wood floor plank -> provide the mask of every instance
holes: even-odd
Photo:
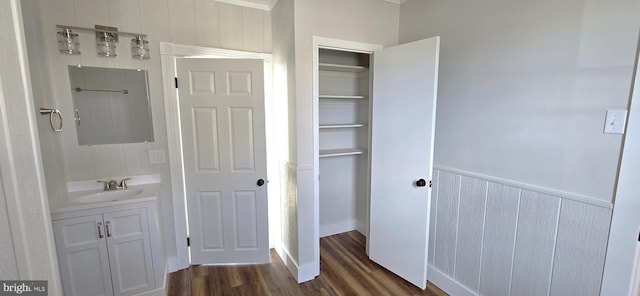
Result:
[[[366,240],[364,236],[356,231],[352,231],[320,239],[321,258],[320,263],[321,274],[313,280],[298,284],[275,251],[271,249],[270,256],[270,264],[234,266],[192,266],[187,269],[171,273],[168,280],[168,296],[235,295],[270,295],[277,296],[286,295],[297,296],[301,295],[318,296],[367,295],[406,295],[443,296],[447,294],[429,282],[426,289],[422,290],[414,286],[375,263],[369,260],[365,252]]]
[[[206,274],[205,276],[201,276],[193,277],[191,280],[191,295],[194,296],[206,296],[211,295],[211,287],[209,278]]]

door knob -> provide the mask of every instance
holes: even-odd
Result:
[[[416,186],[419,187],[425,187],[426,185],[426,181],[424,179],[420,179],[416,181]]]
[[[259,186],[263,186],[265,183],[266,182],[262,179],[260,179],[257,181],[257,185]]]

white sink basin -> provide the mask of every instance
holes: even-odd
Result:
[[[85,203],[115,201],[132,197],[138,195],[143,191],[140,189],[116,189],[118,190],[107,191],[103,191],[82,196],[75,200],[76,202]]]

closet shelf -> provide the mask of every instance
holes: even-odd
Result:
[[[346,156],[351,155],[357,155],[365,153],[367,151],[364,149],[356,148],[353,148],[349,149],[334,149],[320,150],[319,152],[319,156],[320,158],[329,157]]]
[[[357,100],[364,99],[368,98],[366,96],[354,95],[319,95],[319,97],[322,101],[323,99],[330,100],[342,100],[346,99],[351,100]]]
[[[338,64],[320,63],[319,66],[319,70],[324,71],[329,71],[350,72],[363,72],[368,71],[368,68],[363,66],[347,65]]]
[[[366,125],[364,124],[323,124],[319,125],[320,130],[321,129],[331,129],[350,128],[358,128],[363,127]]]

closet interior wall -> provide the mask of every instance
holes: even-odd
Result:
[[[320,185],[319,190],[320,215],[319,220],[321,237],[358,229],[357,230],[367,236],[368,215],[369,161],[370,131],[369,124],[370,112],[369,95],[371,86],[369,71],[370,58],[369,54],[321,48],[319,54],[319,154]]]

